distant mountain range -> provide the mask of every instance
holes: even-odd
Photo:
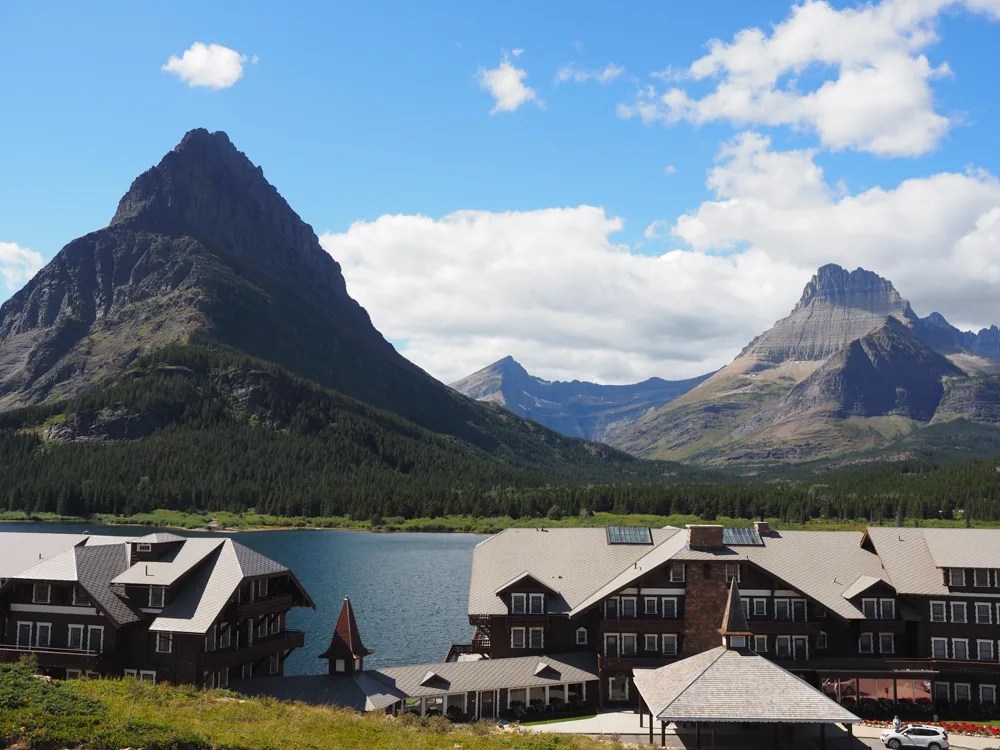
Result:
[[[711,373],[687,380],[671,381],[655,378],[631,385],[603,385],[582,381],[552,382],[530,375],[512,356],[508,356],[452,384],[452,388],[474,399],[499,405],[518,415],[534,420],[565,435],[608,443],[622,430],[646,414],[686,393],[709,377]]]

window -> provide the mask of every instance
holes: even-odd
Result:
[[[86,677],[89,679],[98,679],[101,677],[100,673],[88,670],[86,672]]]
[[[874,653],[874,633],[861,633],[859,641],[859,653],[866,654]]]
[[[527,613],[526,598],[527,600],[526,594],[522,593],[513,593],[511,601],[511,613],[515,615],[522,615]]]
[[[84,650],[84,632],[85,630],[83,625],[69,625],[68,630],[68,637],[67,644],[69,649],[78,650]]]
[[[276,614],[270,617],[270,634],[279,634],[281,627],[281,614]]]
[[[337,659],[335,662],[335,672],[342,673],[346,671],[346,664],[345,660],[341,659]]]
[[[746,648],[746,636],[738,636],[734,635],[729,637],[729,644],[730,648]]]
[[[269,674],[277,674],[280,670],[280,656],[278,653],[274,653],[269,656]]]
[[[657,615],[657,601],[656,597],[644,597],[644,615]]]
[[[952,639],[952,658],[959,660],[966,660],[969,658],[968,647],[968,639]]]
[[[931,651],[932,658],[937,659],[947,659],[948,655],[947,638],[932,638]]]
[[[618,615],[618,599],[614,597],[605,601],[605,619],[617,619]]]
[[[877,619],[878,616],[877,611],[877,599],[862,599],[862,610],[863,614],[866,619]]]
[[[828,638],[827,633],[821,631],[818,633],[816,641],[816,647],[818,650],[823,649],[827,649],[828,645]]]
[[[955,702],[957,703],[963,701],[971,701],[971,685],[966,683],[955,683],[954,686]]]
[[[616,634],[605,634],[604,641],[604,657],[619,656],[619,636]]]
[[[973,571],[974,585],[976,587],[990,587],[990,571],[987,569],[976,569]]]
[[[205,651],[214,651],[217,645],[216,640],[216,626],[212,626],[205,635]]]
[[[83,590],[77,586],[74,586],[73,590],[72,603],[75,606],[88,606],[90,603],[89,599]]]
[[[655,652],[659,650],[658,637],[656,634],[646,634],[644,638],[645,651],[650,652]]]
[[[930,603],[930,618],[931,622],[947,622],[946,609],[946,602],[934,601]]]
[[[951,602],[951,621],[954,623],[961,623],[963,624],[967,622],[967,606],[966,602]]]
[[[172,653],[172,633],[159,632],[155,634],[156,639],[155,646],[155,651],[158,653]]]
[[[221,649],[226,649],[230,647],[231,643],[231,629],[228,623],[224,623],[220,625],[219,645],[217,646]]]
[[[263,638],[267,636],[268,630],[268,624],[266,616],[261,616],[258,622],[257,634],[258,638]]]
[[[754,635],[754,643],[753,650],[758,653],[767,653],[767,635]]]
[[[881,619],[891,620],[895,619],[895,603],[894,599],[880,599],[881,611]]]
[[[984,706],[990,704],[996,704],[996,685],[980,685],[979,689],[980,691],[980,704]]]
[[[978,624],[991,624],[991,605],[988,603],[975,603],[976,623]]]
[[[744,618],[750,618],[750,600],[745,598],[741,598],[741,607],[743,612]]]
[[[241,678],[246,679],[252,678],[253,665],[252,662],[246,662],[241,667]],[[342,660],[337,660],[340,661],[342,664]]]
[[[104,626],[91,626],[88,626],[87,641],[87,646],[90,652],[103,653],[103,640]]]
[[[767,613],[767,600],[763,598],[755,598],[753,601],[753,615],[756,617],[764,617]]]
[[[738,563],[727,563],[725,567],[725,579],[727,584],[731,582],[735,578],[737,582],[740,582],[740,568]]]
[[[791,641],[789,636],[776,636],[776,647],[775,652],[777,657],[782,658],[789,658],[791,655]]]
[[[529,603],[530,607],[529,612],[531,614],[544,614],[545,610],[544,601],[544,594],[538,593],[532,593],[529,598]]]
[[[257,580],[257,598],[262,598],[268,596],[269,583],[269,579],[265,578]]]
[[[51,633],[52,625],[49,623],[36,623],[35,628],[35,648],[47,648],[51,647]]]
[[[965,580],[965,570],[958,568],[951,568],[949,571],[949,585],[953,587],[963,587],[966,585]]]
[[[635,597],[621,597],[621,616],[625,618],[632,618],[636,617],[636,606],[637,602]]]
[[[77,679],[81,678],[82,674],[81,670],[77,669],[66,669],[66,679]]]
[[[586,645],[588,641],[588,634],[586,628],[579,628],[576,632],[576,645]]]
[[[354,667],[355,671],[362,671],[363,664],[363,660],[360,658],[356,658],[354,661]]]
[[[634,634],[622,634],[622,655],[635,655],[637,652],[637,636]]]
[[[792,620],[802,622],[806,621],[806,601],[803,599],[797,599],[791,601],[792,607]]]
[[[137,670],[133,669],[125,669],[124,672],[124,676],[127,677],[138,677],[138,673]]]
[[[774,601],[775,613],[775,620],[790,620],[790,613],[789,600],[785,599],[777,599]]]
[[[152,547],[150,543],[137,543],[137,552],[151,552]]]
[[[678,652],[678,634],[663,634],[662,639],[662,654],[669,656],[675,656]]]
[[[525,628],[521,627],[516,627],[511,629],[511,648],[526,648]]]
[[[685,568],[683,563],[675,563],[670,566],[670,575],[669,579],[671,583],[678,582],[685,582]]]
[[[890,633],[879,633],[879,641],[880,653],[885,654],[894,654],[894,634]]]
[[[993,657],[993,640],[981,640],[977,640],[977,657],[979,660],[992,661]]]
[[[151,586],[149,590],[148,604],[149,608],[160,609],[164,607],[164,594],[165,590],[164,587],[158,586]]]
[[[141,670],[139,673],[139,679],[144,682],[156,683],[156,672],[151,670]]]
[[[678,615],[677,603],[678,603],[676,598],[662,598],[662,617],[666,619],[676,619]]]
[[[529,646],[533,649],[542,649],[544,646],[544,628],[538,627],[529,628]]]
[[[941,700],[948,701],[950,698],[950,684],[945,682],[936,682],[934,685],[934,696],[936,700]]]
[[[219,686],[222,688],[228,688],[229,684],[229,667],[224,667],[219,674]]]
[[[35,583],[33,586],[33,595],[32,602],[38,604],[49,604],[51,597],[51,586],[47,583]]]

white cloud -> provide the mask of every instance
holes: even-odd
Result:
[[[789,312],[815,269],[828,262],[868,268],[889,278],[922,316],[937,310],[958,326],[976,327],[1000,321],[996,305],[1000,268],[1000,183],[986,172],[944,173],[846,195],[827,182],[811,151],[774,152],[764,136],[747,132],[723,147],[707,181],[714,198],[672,221],[656,221],[645,230],[650,239],[669,237],[682,246],[657,256],[634,253],[613,240],[624,222],[590,206],[517,212],[458,211],[438,219],[421,216],[387,215],[320,238],[325,249],[342,264],[349,288],[386,337],[408,340],[407,357],[448,383],[510,353],[534,373],[550,379],[588,379],[603,382],[634,382],[650,376],[688,377],[722,366],[756,335]]]
[[[509,55],[505,52],[500,63],[496,68],[479,71],[477,78],[482,89],[490,94],[495,100],[495,106],[491,111],[491,115],[501,112],[513,112],[527,102],[534,101],[540,106],[544,105],[533,88],[526,86],[523,82],[527,75],[526,70],[515,67],[511,61]],[[513,50],[515,59],[519,57],[524,50]]]
[[[571,82],[582,83],[593,80],[603,84],[609,83],[620,75],[625,69],[612,62],[607,64],[603,70],[590,70],[578,69],[574,65],[570,64],[564,66],[557,71],[556,78],[557,83]]]
[[[952,118],[936,111],[930,81],[951,74],[947,63],[932,64],[922,52],[937,41],[935,20],[944,9],[961,7],[1000,18],[1000,4],[995,0],[891,0],[836,10],[823,0],[809,0],[794,6],[789,17],[767,33],[758,28],[743,29],[728,43],[716,39],[709,42],[709,52],[681,72],[671,69],[654,75],[666,81],[716,79],[715,89],[698,99],[679,86],[662,92],[651,86],[642,88],[633,103],[618,106],[619,116],[641,118],[646,124],[688,121],[697,124],[720,120],[744,124],[791,127],[816,131],[823,146],[834,150],[855,149],[885,156],[919,155],[934,149],[953,124]],[[826,80],[813,89],[799,89],[799,75],[823,74]]]
[[[181,57],[171,56],[166,64],[162,66],[162,70],[175,75],[192,87],[205,87],[216,90],[232,87],[244,74],[244,64],[249,58],[231,49],[217,44],[206,45],[196,41]],[[255,65],[259,59],[255,55],[250,62]]]
[[[0,242],[0,277],[9,291],[14,292],[37,273],[42,267],[44,263],[40,254],[27,248],[22,248],[17,243]]]
[[[665,174],[672,175],[677,173],[677,168],[672,164],[666,166],[664,170]]]

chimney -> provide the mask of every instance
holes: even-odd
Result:
[[[769,533],[769,523],[766,521],[754,521],[753,526],[758,535],[764,535]]]
[[[721,548],[724,546],[723,539],[723,526],[712,524],[687,524],[688,534],[688,546],[693,549],[706,549]]]

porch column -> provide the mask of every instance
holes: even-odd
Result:
[[[649,713],[649,744],[653,746],[654,738],[653,732],[654,730],[654,720],[652,710]]]
[[[853,724],[846,724],[848,738],[847,741],[847,748],[854,749]]]
[[[701,737],[700,722],[695,722],[695,750],[701,750]]]
[[[773,729],[773,747],[776,750],[779,748],[779,726],[776,722]]]
[[[820,724],[820,750],[826,750],[826,724]]]
[[[640,692],[637,697],[638,709],[639,716],[640,722],[640,727],[644,727],[644,700]]]
[[[711,726],[711,750],[716,750],[716,725],[713,723]]]

